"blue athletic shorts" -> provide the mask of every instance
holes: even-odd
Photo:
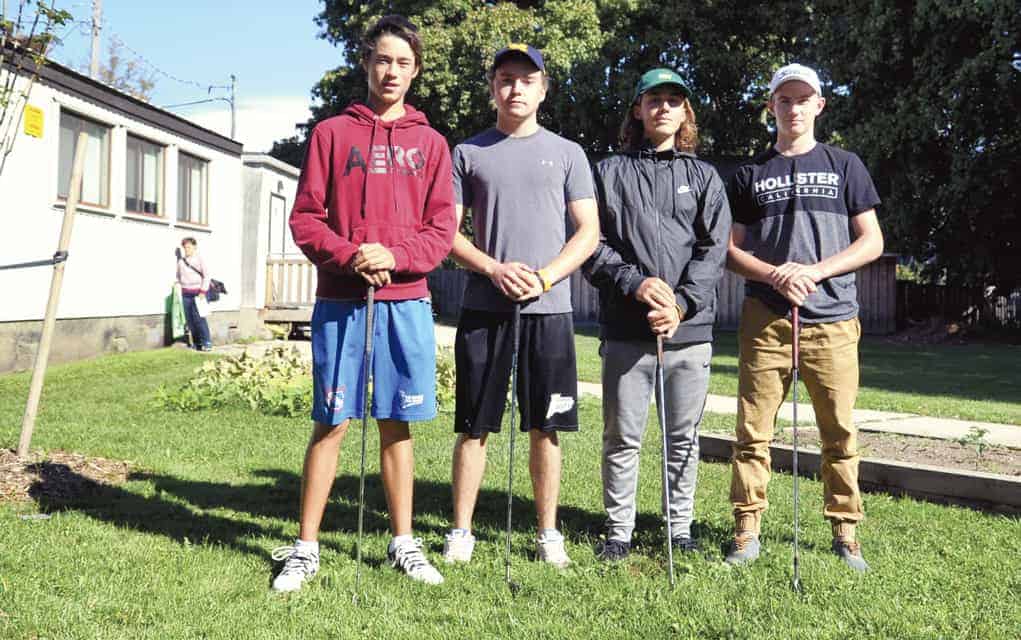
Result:
[[[372,364],[373,384],[371,415],[378,419],[393,419],[407,422],[429,420],[436,416],[435,379],[435,339],[431,300],[425,299],[375,302]],[[362,416],[364,402],[362,368],[364,358],[366,307],[365,301],[339,301],[317,300],[311,320],[313,364],[313,420],[328,425],[336,425],[349,418]]]

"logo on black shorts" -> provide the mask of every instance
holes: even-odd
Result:
[[[565,396],[558,393],[551,394],[550,400],[546,414],[546,419],[550,419],[554,415],[567,412],[573,408],[575,403],[574,398],[570,396]]]

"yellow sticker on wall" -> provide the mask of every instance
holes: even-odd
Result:
[[[43,137],[44,125],[44,113],[42,109],[31,105],[26,105],[24,109],[24,131],[27,135],[39,138]]]

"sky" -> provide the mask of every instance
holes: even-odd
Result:
[[[141,59],[156,81],[151,102],[160,107],[230,95],[225,89],[208,90],[209,85],[229,86],[231,73],[236,76],[237,138],[248,152],[268,151],[273,141],[295,135],[295,124],[307,120],[312,99],[309,92],[325,72],[341,63],[341,50],[317,37],[319,30],[313,19],[322,9],[320,0],[250,0],[246,2],[227,0],[160,2],[149,0],[102,0],[103,20],[101,61],[105,59],[110,38],[114,35],[124,43],[123,55]],[[57,30],[64,42],[51,51],[51,57],[63,65],[87,70],[90,57],[92,0],[57,0],[57,6],[72,12],[78,24]],[[226,101],[218,100],[204,104],[167,110],[225,135],[230,134],[230,107]]]

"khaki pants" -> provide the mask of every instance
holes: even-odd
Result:
[[[739,391],[736,442],[733,447],[731,495],[737,530],[759,532],[761,514],[768,506],[766,489],[770,476],[770,444],[777,412],[788,392],[792,378],[792,322],[775,314],[759,300],[749,297],[744,300],[739,332]],[[851,420],[859,382],[858,347],[861,331],[858,318],[844,321],[818,324],[801,324],[799,376],[809,391],[820,433],[822,446],[821,474],[824,486],[824,514],[832,523],[834,536],[853,538],[855,524],[864,518],[858,480],[857,431]]]

